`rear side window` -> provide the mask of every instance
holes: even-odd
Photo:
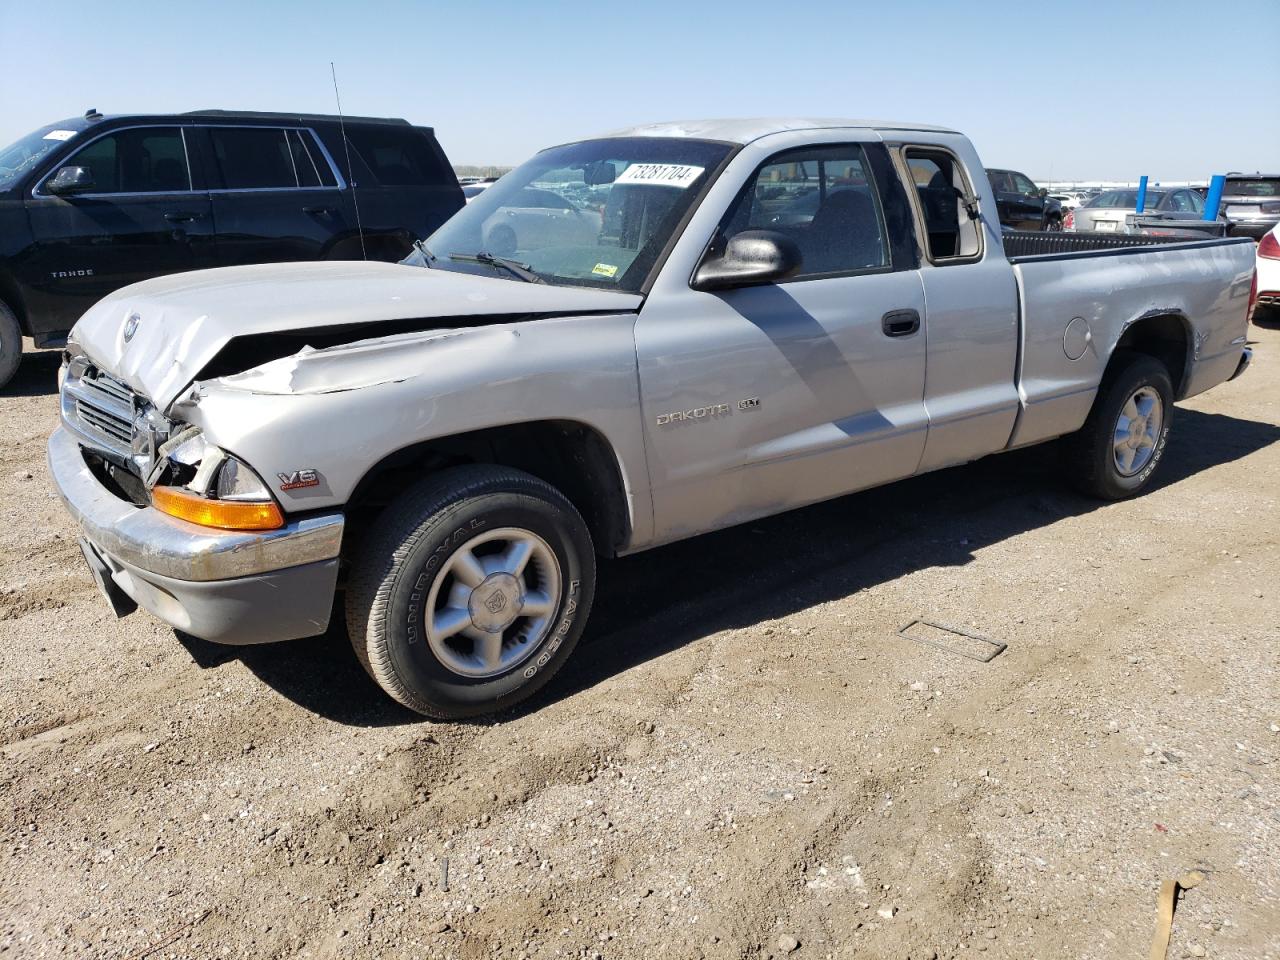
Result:
[[[335,180],[328,163],[319,152],[309,131],[263,127],[208,127],[208,131],[222,179],[224,188],[233,190],[248,189],[291,189],[335,186]]]
[[[883,215],[863,149],[855,144],[803,148],[777,155],[761,166],[736,200],[723,225],[717,247],[743,230],[772,230],[790,235],[800,247],[803,259],[798,278],[889,268],[890,260]]]
[[[95,178],[91,193],[150,193],[185,192],[191,189],[190,175],[181,130],[175,127],[147,127],[123,130],[103,136],[75,154],[65,164],[87,167]]]
[[[423,134],[411,128],[399,127],[381,127],[352,125],[347,127],[347,138],[381,185],[390,186],[436,185],[448,182],[449,178]]]
[[[969,179],[960,161],[949,152],[939,149],[907,147],[903,152],[905,167],[915,192],[926,239],[926,254],[932,262],[975,257],[981,253],[981,238],[979,222],[970,215],[970,207],[975,201]]]

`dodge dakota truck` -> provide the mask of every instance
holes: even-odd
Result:
[[[360,661],[391,698],[429,717],[456,718],[502,709],[538,691],[572,653],[591,611],[597,556],[618,556],[1014,448],[1060,439],[1067,476],[1088,495],[1119,500],[1147,488],[1163,457],[1176,403],[1240,374],[1251,359],[1245,336],[1254,292],[1254,246],[1247,238],[1160,243],[1141,238],[1002,232],[996,199],[971,142],[952,130],[911,124],[789,119],[708,121],[647,126],[546,149],[475,198],[399,263],[309,263],[228,267],[152,279],[114,292],[89,309],[71,332],[60,377],[61,423],[47,445],[52,476],[80,527],[87,566],[118,615],[140,606],[182,632],[221,643],[246,644],[320,635],[337,609]]]

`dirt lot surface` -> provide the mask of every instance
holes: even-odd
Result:
[[[32,356],[0,402],[0,860],[0,957],[487,957],[1146,958],[1160,882],[1197,867],[1207,876],[1179,905],[1169,957],[1280,958],[1280,328],[1254,328],[1256,363],[1245,377],[1180,406],[1156,490],[1131,502],[1103,506],[1066,492],[1045,449],[991,459],[603,566],[597,610],[571,665],[533,705],[488,723],[428,724],[387,702],[361,672],[342,634],[267,648],[227,649],[179,637],[142,613],[116,622],[92,587],[44,467],[44,443],[56,420],[55,357]],[[1009,643],[998,658],[982,664],[894,635],[915,616],[947,622]]]

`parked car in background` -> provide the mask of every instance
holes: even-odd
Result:
[[[1019,230],[1044,230],[1055,231],[1063,229],[1064,215],[1062,203],[1048,196],[1047,190],[1038,187],[1025,175],[1016,171],[1000,169],[987,169],[988,179],[995,194],[1001,224]]]
[[[1136,212],[1138,190],[1130,188],[1106,191],[1070,213],[1066,219],[1066,229],[1080,231],[1092,231],[1112,233],[1132,233],[1129,220]],[[1202,220],[1205,212],[1205,201],[1193,188],[1162,189],[1150,187],[1146,192],[1144,215],[1155,216],[1172,221],[1185,220]]]
[[[1257,289],[1257,304],[1255,318],[1273,320],[1280,314],[1280,225],[1277,225],[1262,237],[1256,251]]]
[[[529,186],[524,188],[502,208],[485,221],[483,233],[486,252],[508,257],[518,250],[589,243],[600,233],[602,218],[598,210],[582,207],[553,189]]]
[[[1220,209],[1221,215],[1230,222],[1229,233],[1233,235],[1261,238],[1280,222],[1280,174],[1253,174],[1229,173],[1226,178]]]
[[[42,128],[0,151],[0,387],[12,377],[20,359],[23,334],[40,346],[56,345],[88,306],[115,289],[150,277],[208,267],[302,260],[399,260],[464,204],[460,187],[432,130],[400,120],[346,117],[344,145],[339,117],[319,115],[242,113],[213,110],[181,114],[103,116],[95,111]]]
[[[1085,195],[1077,193],[1060,193],[1049,195],[1049,199],[1057,201],[1060,205],[1065,215],[1069,211],[1084,204],[1088,199]]]
[[[159,278],[114,293],[80,318],[69,340],[61,382],[62,420],[47,447],[53,480],[81,528],[88,569],[118,615],[140,606],[191,635],[238,645],[322,634],[340,597],[356,656],[389,696],[429,717],[460,718],[506,708],[538,690],[572,653],[591,611],[598,556],[619,556],[1001,451],[1062,438],[1063,473],[1088,495],[1115,501],[1147,490],[1165,455],[1176,404],[1243,372],[1255,249],[1247,238],[1132,246],[1121,237],[1079,238],[1066,253],[1062,235],[1002,230],[977,152],[961,133],[917,124],[871,126],[855,121],[708,120],[635,128],[542,150],[447,222],[399,264],[288,264]],[[532,204],[531,194],[558,191],[591,197],[605,209],[598,230],[564,229],[578,215]],[[509,209],[522,219],[510,260],[486,247]],[[171,323],[188,323],[189,336],[168,336]]]
[[[459,181],[461,186],[465,202],[469,203],[497,181],[498,177],[491,177],[487,178],[464,178]]]

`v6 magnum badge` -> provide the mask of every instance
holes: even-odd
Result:
[[[287,473],[277,473],[280,483],[279,490],[284,491],[289,491],[297,489],[318,486],[320,482],[319,476],[316,470],[308,468]]]

